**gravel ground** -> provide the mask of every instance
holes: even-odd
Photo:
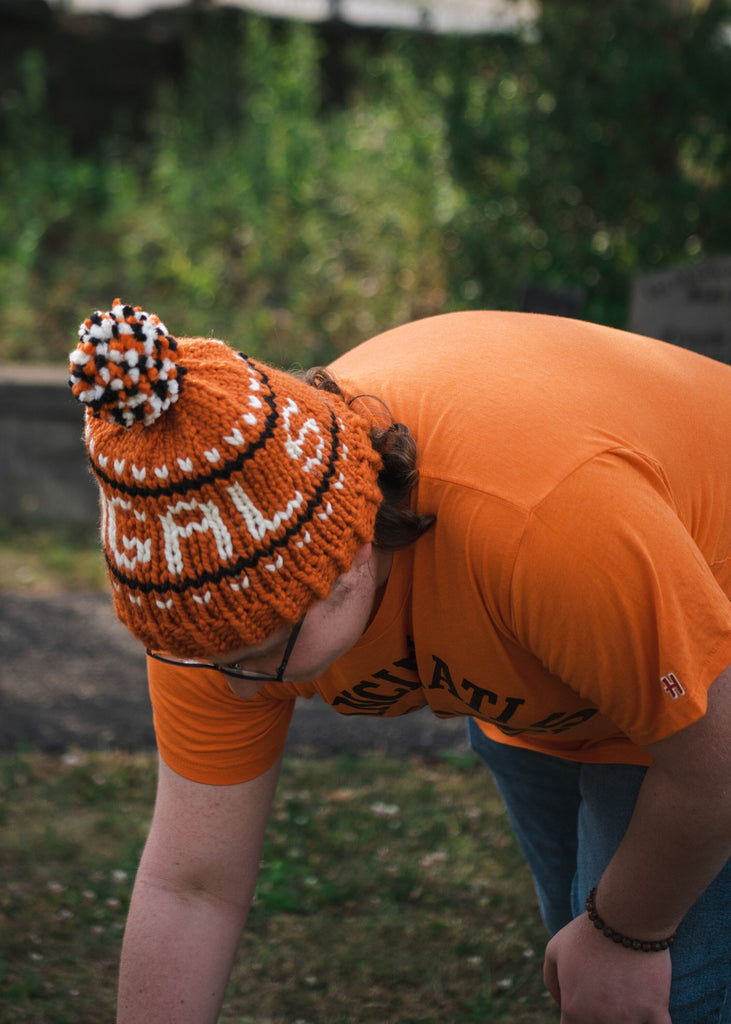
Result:
[[[43,595],[0,590],[0,751],[23,746],[57,754],[73,748],[92,749],[115,748],[130,750],[153,749],[154,739],[145,675],[144,655],[139,645],[117,621],[107,596],[96,592]],[[423,754],[466,750],[465,725],[461,719],[439,720],[426,711],[394,719],[340,716],[318,699],[298,701],[288,740],[288,750],[293,753],[319,755],[377,749],[388,753]]]

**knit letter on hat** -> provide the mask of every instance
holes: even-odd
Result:
[[[118,617],[148,647],[187,657],[213,657],[261,640],[298,620],[312,603],[327,596],[336,578],[348,570],[358,549],[373,538],[374,519],[381,497],[377,482],[380,460],[371,446],[368,423],[335,396],[314,389],[289,374],[238,354],[217,339],[172,338],[159,318],[116,300],[111,311],[94,313],[79,328],[79,345],[71,355],[71,388],[87,408],[85,439],[101,497],[101,534]]]

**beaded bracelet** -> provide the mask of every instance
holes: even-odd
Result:
[[[586,897],[586,911],[595,928],[602,931],[603,935],[626,948],[646,952],[661,952],[667,950],[674,944],[676,937],[676,932],[667,938],[660,940],[649,941],[630,938],[613,929],[599,916],[596,906],[595,899],[597,890],[595,886]]]

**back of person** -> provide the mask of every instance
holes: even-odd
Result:
[[[358,392],[370,392],[386,402],[395,418],[410,426],[419,447],[421,479],[444,475],[523,508],[534,508],[556,485],[593,458],[605,452],[622,452],[653,474],[709,564],[727,563],[731,544],[731,477],[722,469],[731,428],[731,367],[672,345],[593,324],[556,317],[498,312],[463,312],[426,319],[389,331],[351,350],[331,365],[332,374],[342,383],[351,381]]]
[[[410,627],[420,677],[434,711],[452,715],[467,703],[485,734],[498,741],[583,761],[649,763],[642,747],[686,726],[703,712],[707,688],[726,663],[731,567],[731,477],[725,465],[726,440],[731,432],[731,367],[655,340],[568,319],[498,312],[448,314],[395,329],[358,346],[335,362],[330,370],[351,394],[374,394],[414,432],[419,452],[418,509],[436,514],[438,525],[412,551]],[[397,558],[389,587],[400,578]]]

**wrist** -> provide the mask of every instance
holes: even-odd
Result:
[[[665,937],[658,939],[639,938],[627,935],[613,928],[600,914],[596,905],[596,898],[597,890],[595,886],[589,893],[586,900],[586,910],[588,917],[594,928],[601,932],[607,939],[625,948],[637,951],[648,952],[663,952],[671,948],[675,941],[676,936],[675,932]]]

